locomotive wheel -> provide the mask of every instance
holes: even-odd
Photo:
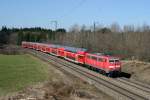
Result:
[[[92,66],[91,69],[92,70],[94,71],[94,68]]]
[[[99,73],[103,75],[106,75],[106,72],[103,70],[99,70]]]
[[[88,69],[91,69],[91,66],[88,66]]]
[[[109,77],[113,77],[113,72],[110,72],[106,75]]]
[[[106,75],[106,72],[102,70],[102,74],[105,75]]]
[[[88,65],[87,68],[90,69],[91,69],[91,66]]]
[[[108,77],[112,77],[112,74],[110,73],[107,74]]]
[[[101,74],[102,74],[102,71],[100,70],[97,71]]]

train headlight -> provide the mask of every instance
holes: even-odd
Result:
[[[119,66],[121,65],[116,65],[117,68],[121,67]]]
[[[109,66],[110,69],[113,69],[115,67],[113,66]]]

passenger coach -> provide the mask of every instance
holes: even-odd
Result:
[[[79,48],[69,47],[65,46],[64,49],[65,47],[65,54],[64,58],[70,61],[77,63],[84,64],[85,59],[85,55],[87,51],[88,50],[83,48]]]

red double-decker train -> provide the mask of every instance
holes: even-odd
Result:
[[[78,48],[66,46],[50,44],[39,43],[33,42],[27,42],[23,41],[22,43],[22,47],[24,48],[28,48],[33,49],[46,53],[48,53],[55,56],[61,57],[67,60],[78,64],[82,64],[86,66],[91,69],[95,70],[105,75],[110,76],[119,75],[121,71],[121,63],[119,59],[119,58],[107,55],[105,55],[102,53],[91,53],[87,51],[89,50],[82,48]]]

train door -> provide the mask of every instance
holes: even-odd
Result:
[[[46,52],[49,53],[50,51],[50,47],[46,46]]]
[[[76,55],[77,57],[76,61],[79,63],[82,63],[83,65],[85,58],[85,56],[83,55],[78,54]]]
[[[90,55],[86,55],[85,58],[85,64],[90,65],[91,65],[90,59],[91,61],[91,56]]]
[[[51,54],[57,56],[58,52],[57,54],[57,48],[52,48],[51,50]]]
[[[63,48],[59,48],[58,51],[58,55],[62,57],[64,57],[65,56],[64,51],[64,49]]]

